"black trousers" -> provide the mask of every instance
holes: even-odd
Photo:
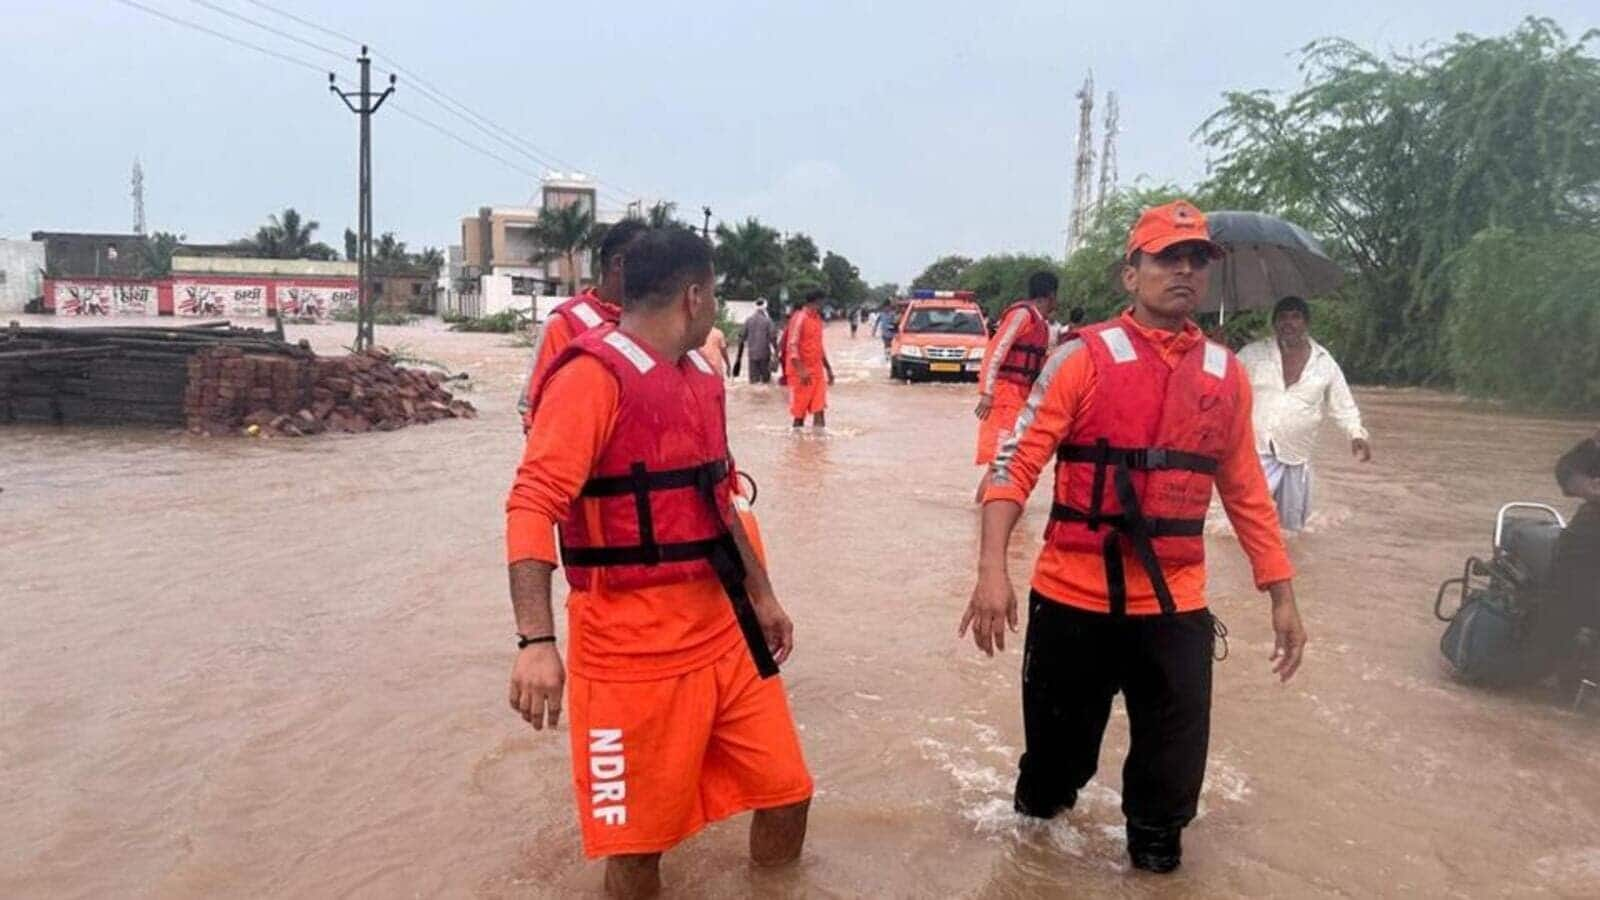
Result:
[[[1208,748],[1214,638],[1214,617],[1206,610],[1167,616],[1113,616],[1071,608],[1034,593],[1030,597],[1022,685],[1026,745],[1016,790],[1019,808],[1045,817],[1073,805],[1077,793],[1096,772],[1100,747],[1115,694],[1123,692],[1132,735],[1123,771],[1123,811],[1130,825],[1156,829],[1179,829],[1194,819],[1204,777]]]
[[[759,357],[752,356],[749,360],[749,377],[750,383],[771,383],[771,357]]]

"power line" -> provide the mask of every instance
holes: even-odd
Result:
[[[131,0],[115,0],[117,2],[178,25],[189,28],[256,51],[321,74],[325,73],[325,67],[311,62],[276,51],[191,21],[173,16]]]
[[[397,113],[441,134],[462,145],[496,161],[525,175],[538,178],[540,174],[479,145],[473,143],[461,137],[454,132],[400,106],[394,105],[394,109]]]
[[[245,0],[245,2],[283,17],[328,36],[343,40],[355,45],[361,45],[360,41],[346,34],[322,26],[282,9],[258,0]]]
[[[555,169],[579,170],[583,168],[561,158],[480,114],[418,75],[401,67],[397,60],[382,53],[374,52],[374,56],[387,62],[393,71],[404,76],[423,98],[439,106],[484,134],[539,165]],[[249,4],[283,17],[320,33],[357,45],[361,42],[349,35],[326,27],[262,0],[244,0]],[[216,7],[207,0],[190,0],[335,56],[341,55],[325,47],[275,29],[256,21]],[[595,179],[596,186],[613,190],[616,200],[624,203],[642,196],[626,187]]]
[[[305,46],[333,56],[343,60],[346,54],[266,24],[239,13],[205,0],[189,0],[191,2],[244,23]]]

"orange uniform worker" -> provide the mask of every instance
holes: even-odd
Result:
[[[806,414],[811,413],[813,428],[825,428],[827,388],[834,381],[832,369],[827,360],[824,345],[824,329],[820,308],[824,293],[813,289],[805,295],[804,305],[792,314],[783,334],[783,373],[790,392],[790,409],[793,428],[803,427]]]
[[[571,589],[568,598],[570,737],[577,806],[586,856],[607,858],[606,886],[616,896],[642,896],[659,889],[659,856],[707,823],[752,809],[751,850],[756,863],[777,864],[796,859],[802,847],[812,784],[776,668],[793,650],[792,627],[734,510],[733,470],[726,441],[723,380],[696,350],[716,317],[710,250],[699,236],[683,228],[647,230],[630,245],[621,324],[589,331],[559,356],[536,395],[532,427],[507,505],[507,547],[519,649],[510,680],[510,705],[538,730],[559,720],[566,673],[555,644],[550,581],[557,562],[555,531]]]
[[[1122,783],[1130,859],[1136,869],[1170,873],[1181,861],[1181,831],[1195,816],[1206,765],[1216,622],[1206,607],[1204,519],[1215,487],[1251,562],[1256,586],[1272,595],[1273,671],[1286,681],[1299,667],[1306,639],[1291,584],[1292,572],[1254,447],[1249,380],[1226,347],[1206,340],[1190,317],[1207,292],[1207,266],[1222,249],[1210,241],[1204,215],[1183,201],[1145,211],[1130,236],[1122,279],[1134,305],[1118,318],[1083,329],[1048,359],[1014,433],[998,453],[984,507],[978,580],[959,630],[972,627],[978,649],[992,655],[1018,623],[1016,598],[1007,570],[1007,545],[1029,495],[1046,464],[1055,463],[1054,501],[1044,544],[1033,575],[1022,687],[1025,743],[1013,805],[1023,814],[1047,819],[1071,807],[1093,773],[1114,694],[1123,692],[1131,737]]]
[[[730,366],[728,361],[726,337],[719,328],[713,327],[708,334],[705,342],[699,349],[701,354],[719,374],[726,375],[730,374]]]
[[[525,434],[531,426],[534,394],[548,372],[551,364],[572,341],[589,330],[606,324],[615,325],[620,317],[623,285],[622,272],[623,254],[629,242],[648,227],[639,219],[624,219],[607,228],[598,246],[602,276],[598,287],[591,287],[557,306],[539,329],[527,379],[518,404]]]
[[[1050,318],[1055,311],[1059,281],[1055,274],[1042,271],[1029,276],[1028,299],[1013,304],[1002,315],[997,328],[986,349],[979,377],[979,399],[975,412],[979,422],[976,464],[987,467],[994,460],[1000,441],[1010,433],[1050,350]],[[988,481],[987,468],[979,487],[979,501]]]

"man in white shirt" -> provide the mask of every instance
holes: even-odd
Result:
[[[1353,455],[1364,463],[1372,458],[1368,432],[1362,427],[1360,413],[1340,367],[1327,350],[1309,337],[1310,308],[1302,298],[1286,296],[1275,305],[1272,318],[1274,335],[1243,348],[1237,356],[1250,378],[1254,395],[1254,424],[1258,451],[1284,530],[1301,531],[1309,517],[1311,479],[1310,456],[1324,415],[1329,414],[1350,438]]]

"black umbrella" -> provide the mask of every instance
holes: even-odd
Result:
[[[1343,285],[1344,273],[1306,230],[1289,221],[1263,213],[1240,211],[1219,211],[1206,214],[1211,239],[1226,249],[1226,257],[1212,268],[1208,301],[1198,311],[1217,311],[1225,321],[1227,312],[1271,307],[1284,296],[1308,298],[1331,293]]]

